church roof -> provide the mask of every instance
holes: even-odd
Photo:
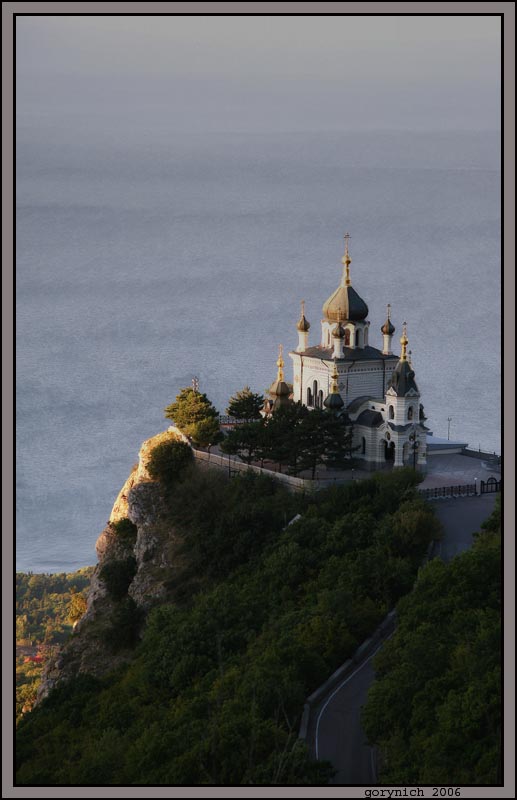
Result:
[[[366,304],[351,285],[340,285],[327,300],[323,306],[323,315],[329,321],[349,320],[354,321],[364,320],[368,314],[368,307]]]
[[[286,382],[282,380],[276,380],[269,388],[268,392],[271,396],[280,397],[288,397],[292,392],[292,386]]]
[[[370,409],[366,409],[360,414],[354,424],[361,425],[371,427],[379,427],[383,421],[383,417],[381,413]]]
[[[410,390],[420,393],[419,392],[415,379],[415,374],[408,361],[401,358],[398,363],[392,375],[389,386],[395,390],[397,396],[402,397],[407,395]]]
[[[336,359],[339,361],[347,360],[352,361],[371,360],[375,359],[379,360],[393,359],[394,355],[386,355],[376,348],[372,347],[368,345],[362,348],[354,348],[344,347],[344,355],[342,359]],[[296,351],[297,355],[303,355],[324,360],[333,360],[333,348],[327,348],[319,345],[308,348],[301,353]]]
[[[408,430],[414,426],[414,423],[410,422],[403,425],[397,424],[391,423],[393,422],[388,422],[388,427],[392,430],[398,432],[404,432]]]
[[[347,233],[344,238],[345,240],[345,254],[341,260],[344,268],[341,284],[327,300],[323,306],[323,314],[326,320],[338,322],[347,320],[352,321],[360,321],[365,319],[368,314],[368,307],[364,301],[353,288],[351,285],[350,272],[350,266],[351,260],[348,250],[348,241],[351,236]]]
[[[352,413],[359,409],[361,405],[362,405],[366,402],[371,402],[372,398],[369,396],[361,396],[356,398],[347,406],[347,410]],[[385,401],[380,401],[383,402]]]

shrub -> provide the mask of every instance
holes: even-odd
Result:
[[[121,599],[126,595],[130,584],[136,572],[136,559],[131,555],[129,558],[122,560],[114,560],[107,563],[101,568],[100,577],[104,582],[112,598],[117,600]]]
[[[159,444],[151,451],[150,458],[147,467],[148,471],[152,478],[159,481],[166,486],[172,486],[176,480],[180,477],[184,470],[193,461],[193,454],[190,446],[183,442],[177,441],[167,441]]]
[[[115,522],[111,523],[111,528],[117,536],[119,538],[125,542],[132,545],[136,542],[137,532],[137,526],[128,518],[123,518]]]
[[[132,647],[138,642],[140,626],[143,620],[144,613],[130,596],[124,598],[111,617],[113,623],[105,633],[105,641],[114,652],[124,648]]]

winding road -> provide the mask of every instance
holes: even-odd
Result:
[[[307,734],[307,741],[314,757],[330,761],[337,771],[332,783],[340,785],[367,785],[376,783],[375,750],[368,745],[360,723],[361,708],[365,704],[368,690],[374,679],[372,660],[382,644],[374,652],[356,667],[352,673],[328,693],[312,711]],[[481,496],[435,501],[434,508],[444,527],[444,536],[438,547],[437,555],[447,561],[471,546],[473,533],[479,530],[481,524],[493,511],[496,494],[487,494]]]

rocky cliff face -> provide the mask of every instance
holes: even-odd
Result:
[[[96,542],[98,562],[92,577],[88,595],[86,612],[76,625],[71,639],[54,658],[47,663],[38,692],[37,702],[41,701],[57,683],[81,673],[87,673],[99,676],[131,658],[131,650],[121,650],[114,653],[109,643],[109,629],[120,601],[113,600],[101,575],[102,568],[111,562],[123,561],[132,556],[136,562],[136,571],[129,586],[128,594],[144,614],[154,603],[165,598],[167,594],[167,584],[177,573],[181,566],[178,555],[179,535],[164,518],[162,490],[160,484],[152,480],[147,468],[152,449],[161,442],[173,439],[187,441],[179,430],[171,428],[145,441],[140,448],[139,459],[116,498],[109,520]],[[117,534],[114,523],[127,518],[137,527],[136,543]]]

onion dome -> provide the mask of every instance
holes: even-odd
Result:
[[[340,321],[334,327],[332,331],[332,336],[339,339],[343,339],[345,336],[345,330]]]
[[[301,300],[301,315],[299,320],[296,326],[298,331],[303,332],[308,332],[310,328],[310,324],[306,318],[304,313],[305,311],[305,301]]]
[[[415,381],[415,373],[410,363],[407,359],[406,349],[408,342],[406,328],[406,322],[403,323],[403,334],[400,340],[402,347],[400,359],[392,375],[390,382],[390,388],[394,389],[397,396],[401,397],[406,396],[410,389],[419,394],[418,386]]]
[[[279,356],[277,362],[278,371],[277,372],[277,379],[270,385],[268,392],[273,400],[272,404],[274,409],[289,402],[289,397],[292,392],[292,386],[285,382],[283,369],[284,365],[282,344],[279,347]]]
[[[338,375],[336,362],[334,359],[334,367],[332,377],[331,389],[329,394],[324,401],[324,405],[327,410],[338,413],[343,408],[344,402],[339,392],[338,383]]]
[[[323,306],[323,315],[327,321],[338,321],[342,320],[361,321],[367,317],[368,313],[368,307],[351,285],[349,265],[351,261],[348,251],[348,244],[349,234],[345,234],[345,253],[342,259],[344,267],[342,280],[340,285],[328,299]]]
[[[395,328],[390,319],[391,307],[389,303],[387,306],[387,318],[384,324],[381,329],[381,334],[392,336],[395,332]]]

